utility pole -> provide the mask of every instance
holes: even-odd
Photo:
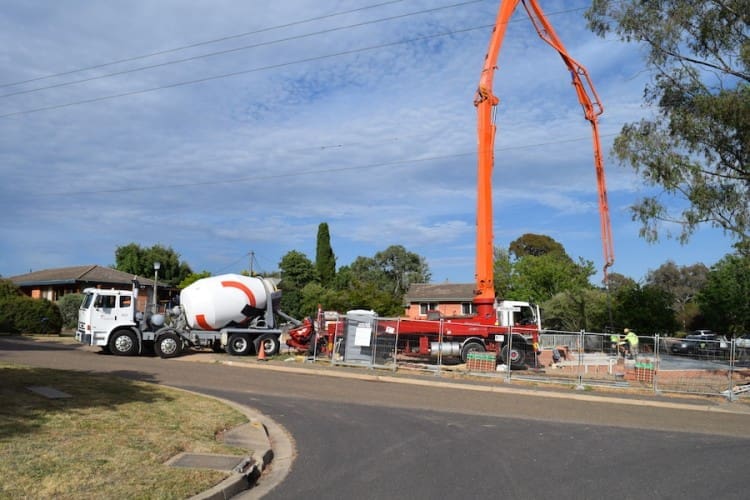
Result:
[[[250,258],[250,266],[249,268],[251,278],[253,276],[254,276],[253,266],[254,256],[254,251],[251,250],[249,254]]]

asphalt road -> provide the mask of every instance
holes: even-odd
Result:
[[[286,428],[295,441],[297,456],[285,481],[265,498],[513,498],[746,498],[750,415],[742,404],[695,400],[695,405],[674,404],[665,398],[643,402],[576,393],[545,393],[513,387],[482,393],[481,387],[453,386],[437,379],[420,385],[273,371],[272,366],[250,362],[245,366],[196,363],[200,355],[171,360],[155,358],[123,358],[101,354],[79,347],[0,338],[0,360],[53,368],[106,372],[218,396],[255,408]]]

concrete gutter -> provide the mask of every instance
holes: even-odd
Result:
[[[225,432],[223,442],[230,446],[247,450],[248,454],[244,456],[229,456],[225,455],[181,453],[170,459],[165,465],[212,469],[229,472],[229,476],[217,485],[192,497],[191,500],[223,500],[231,498],[239,498],[252,499],[259,498],[281,482],[289,472],[294,454],[294,446],[292,438],[281,426],[249,407],[224,399],[179,388],[173,387],[175,389],[214,399],[241,412],[249,421]],[[261,485],[258,481],[263,474],[265,478]],[[268,469],[273,460],[273,471]]]

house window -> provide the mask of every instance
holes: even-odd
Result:
[[[473,302],[464,302],[461,304],[462,310],[462,315],[472,315],[476,313],[476,311],[475,306]]]
[[[420,315],[427,315],[428,311],[438,310],[438,303],[432,302],[428,302],[426,303],[420,303]]]

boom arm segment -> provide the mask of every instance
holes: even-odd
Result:
[[[608,268],[614,264],[614,254],[612,241],[603,162],[598,129],[598,116],[602,114],[603,109],[586,69],[571,57],[547,20],[537,0],[510,0],[501,1],[474,101],[477,108],[478,126],[478,173],[476,263],[476,294],[474,301],[480,320],[495,319],[493,307],[495,296],[493,277],[494,250],[492,202],[492,173],[494,162],[494,141],[496,129],[494,122],[494,112],[499,100],[492,92],[494,73],[497,68],[496,64],[503,41],[508,23],[519,2],[522,2],[539,36],[557,51],[570,71],[577,97],[584,111],[585,118],[591,123],[594,154],[594,160],[599,197],[599,207],[604,260],[604,278],[606,284]]]
[[[614,264],[614,252],[610,221],[605,174],[598,127],[598,118],[603,112],[603,108],[586,68],[570,56],[541,9],[536,0],[528,0],[528,4],[524,0],[524,6],[539,36],[557,51],[570,71],[576,94],[584,112],[585,119],[590,122],[592,130],[592,140],[599,201],[600,222],[604,261],[603,272],[605,284],[608,280],[608,268]]]

